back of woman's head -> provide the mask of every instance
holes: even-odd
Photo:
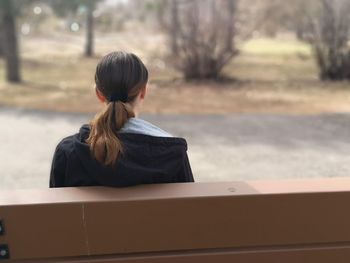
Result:
[[[140,93],[146,86],[148,79],[148,73],[147,69],[140,59],[134,54],[122,52],[113,52],[102,58],[96,69],[95,80],[97,92],[105,98],[107,105],[102,112],[98,113],[91,123],[91,128],[90,135],[86,142],[90,145],[91,153],[99,162],[107,166],[114,165],[123,150],[121,142],[118,135],[118,131],[122,128],[129,118],[135,117],[132,106]]]

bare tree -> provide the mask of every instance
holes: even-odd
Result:
[[[86,35],[84,51],[84,55],[88,57],[93,56],[94,52],[94,18],[93,13],[95,10],[97,3],[101,0],[50,0],[49,3],[55,13],[59,16],[64,17],[75,16],[80,6],[86,8],[86,24],[85,22],[86,30]]]
[[[173,60],[183,73],[186,79],[215,79],[219,78],[223,68],[237,53],[234,40],[236,35],[235,27],[236,9],[236,4],[237,0],[190,0],[186,1],[172,0],[171,5],[171,23],[168,31],[170,38]]]
[[[3,57],[4,54],[3,47],[4,38],[3,33],[3,27],[1,22],[0,25],[0,57]],[[0,17],[0,22],[1,20],[1,15]]]
[[[172,2],[174,1],[170,0],[159,0],[157,1],[156,2],[156,12],[157,20],[161,29],[165,29],[167,27],[166,16],[166,10],[168,5]]]
[[[179,50],[178,43],[179,33],[180,29],[179,16],[178,11],[179,13],[179,1],[177,0],[172,0],[170,4],[171,12],[170,11],[171,17],[170,30],[170,34],[171,50],[173,55],[178,55]]]
[[[84,53],[86,57],[92,57],[94,53],[94,21],[93,12],[95,8],[95,4],[94,4],[93,0],[90,0],[86,1],[87,14],[86,15],[86,38],[85,51]]]
[[[308,14],[309,28],[310,35],[309,40],[313,46],[320,72],[320,78],[323,80],[350,80],[350,48],[349,44],[350,36],[350,1],[346,0],[318,0],[318,9],[314,10],[314,12]]]
[[[234,25],[235,23],[236,5],[236,1],[234,0],[227,0],[227,12],[228,10],[227,19],[228,20],[227,27],[226,46],[226,51],[228,52],[232,52],[235,50],[234,43],[234,39],[235,29]],[[216,12],[215,6],[214,9]]]
[[[307,22],[304,15],[305,8],[310,9],[315,4],[315,0],[295,0],[287,2],[284,0],[251,0],[247,1],[239,1],[239,24],[244,27],[244,31],[248,31],[247,33],[259,34],[260,36],[275,37],[281,32],[286,33],[294,33],[298,40],[303,40],[307,32]],[[240,30],[240,34],[243,34],[242,30]]]
[[[6,75],[7,81],[12,82],[21,82],[20,67],[18,49],[17,32],[15,22],[16,21],[14,8],[12,0],[0,0],[0,16],[2,27],[3,37],[2,46],[4,55],[6,62]]]

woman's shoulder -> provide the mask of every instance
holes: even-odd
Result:
[[[64,138],[57,144],[56,149],[56,154],[63,154],[67,156],[68,155],[73,151],[74,147],[74,141],[75,141],[78,134],[73,134],[75,135],[71,135]]]

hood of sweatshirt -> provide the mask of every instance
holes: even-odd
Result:
[[[131,186],[139,184],[162,183],[179,182],[191,180],[185,177],[192,177],[192,173],[189,166],[187,154],[187,144],[185,139],[173,137],[159,137],[142,134],[130,133],[120,133],[118,137],[122,140],[123,152],[113,167],[108,167],[103,165],[93,158],[89,146],[86,142],[90,132],[90,125],[83,125],[77,135],[66,138],[60,143],[59,148],[64,151],[67,158],[66,177],[70,186],[83,185]]]

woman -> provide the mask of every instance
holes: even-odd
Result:
[[[147,94],[148,71],[143,63],[136,55],[122,52],[114,52],[104,57],[97,66],[95,77],[97,99],[106,104],[104,111],[98,113],[90,125],[83,125],[78,134],[63,139],[57,147],[53,159],[50,180],[50,187],[104,186],[122,187],[143,184],[189,182],[194,182],[187,154],[187,144],[185,139],[172,137],[170,134],[151,124],[138,118],[138,113]]]

